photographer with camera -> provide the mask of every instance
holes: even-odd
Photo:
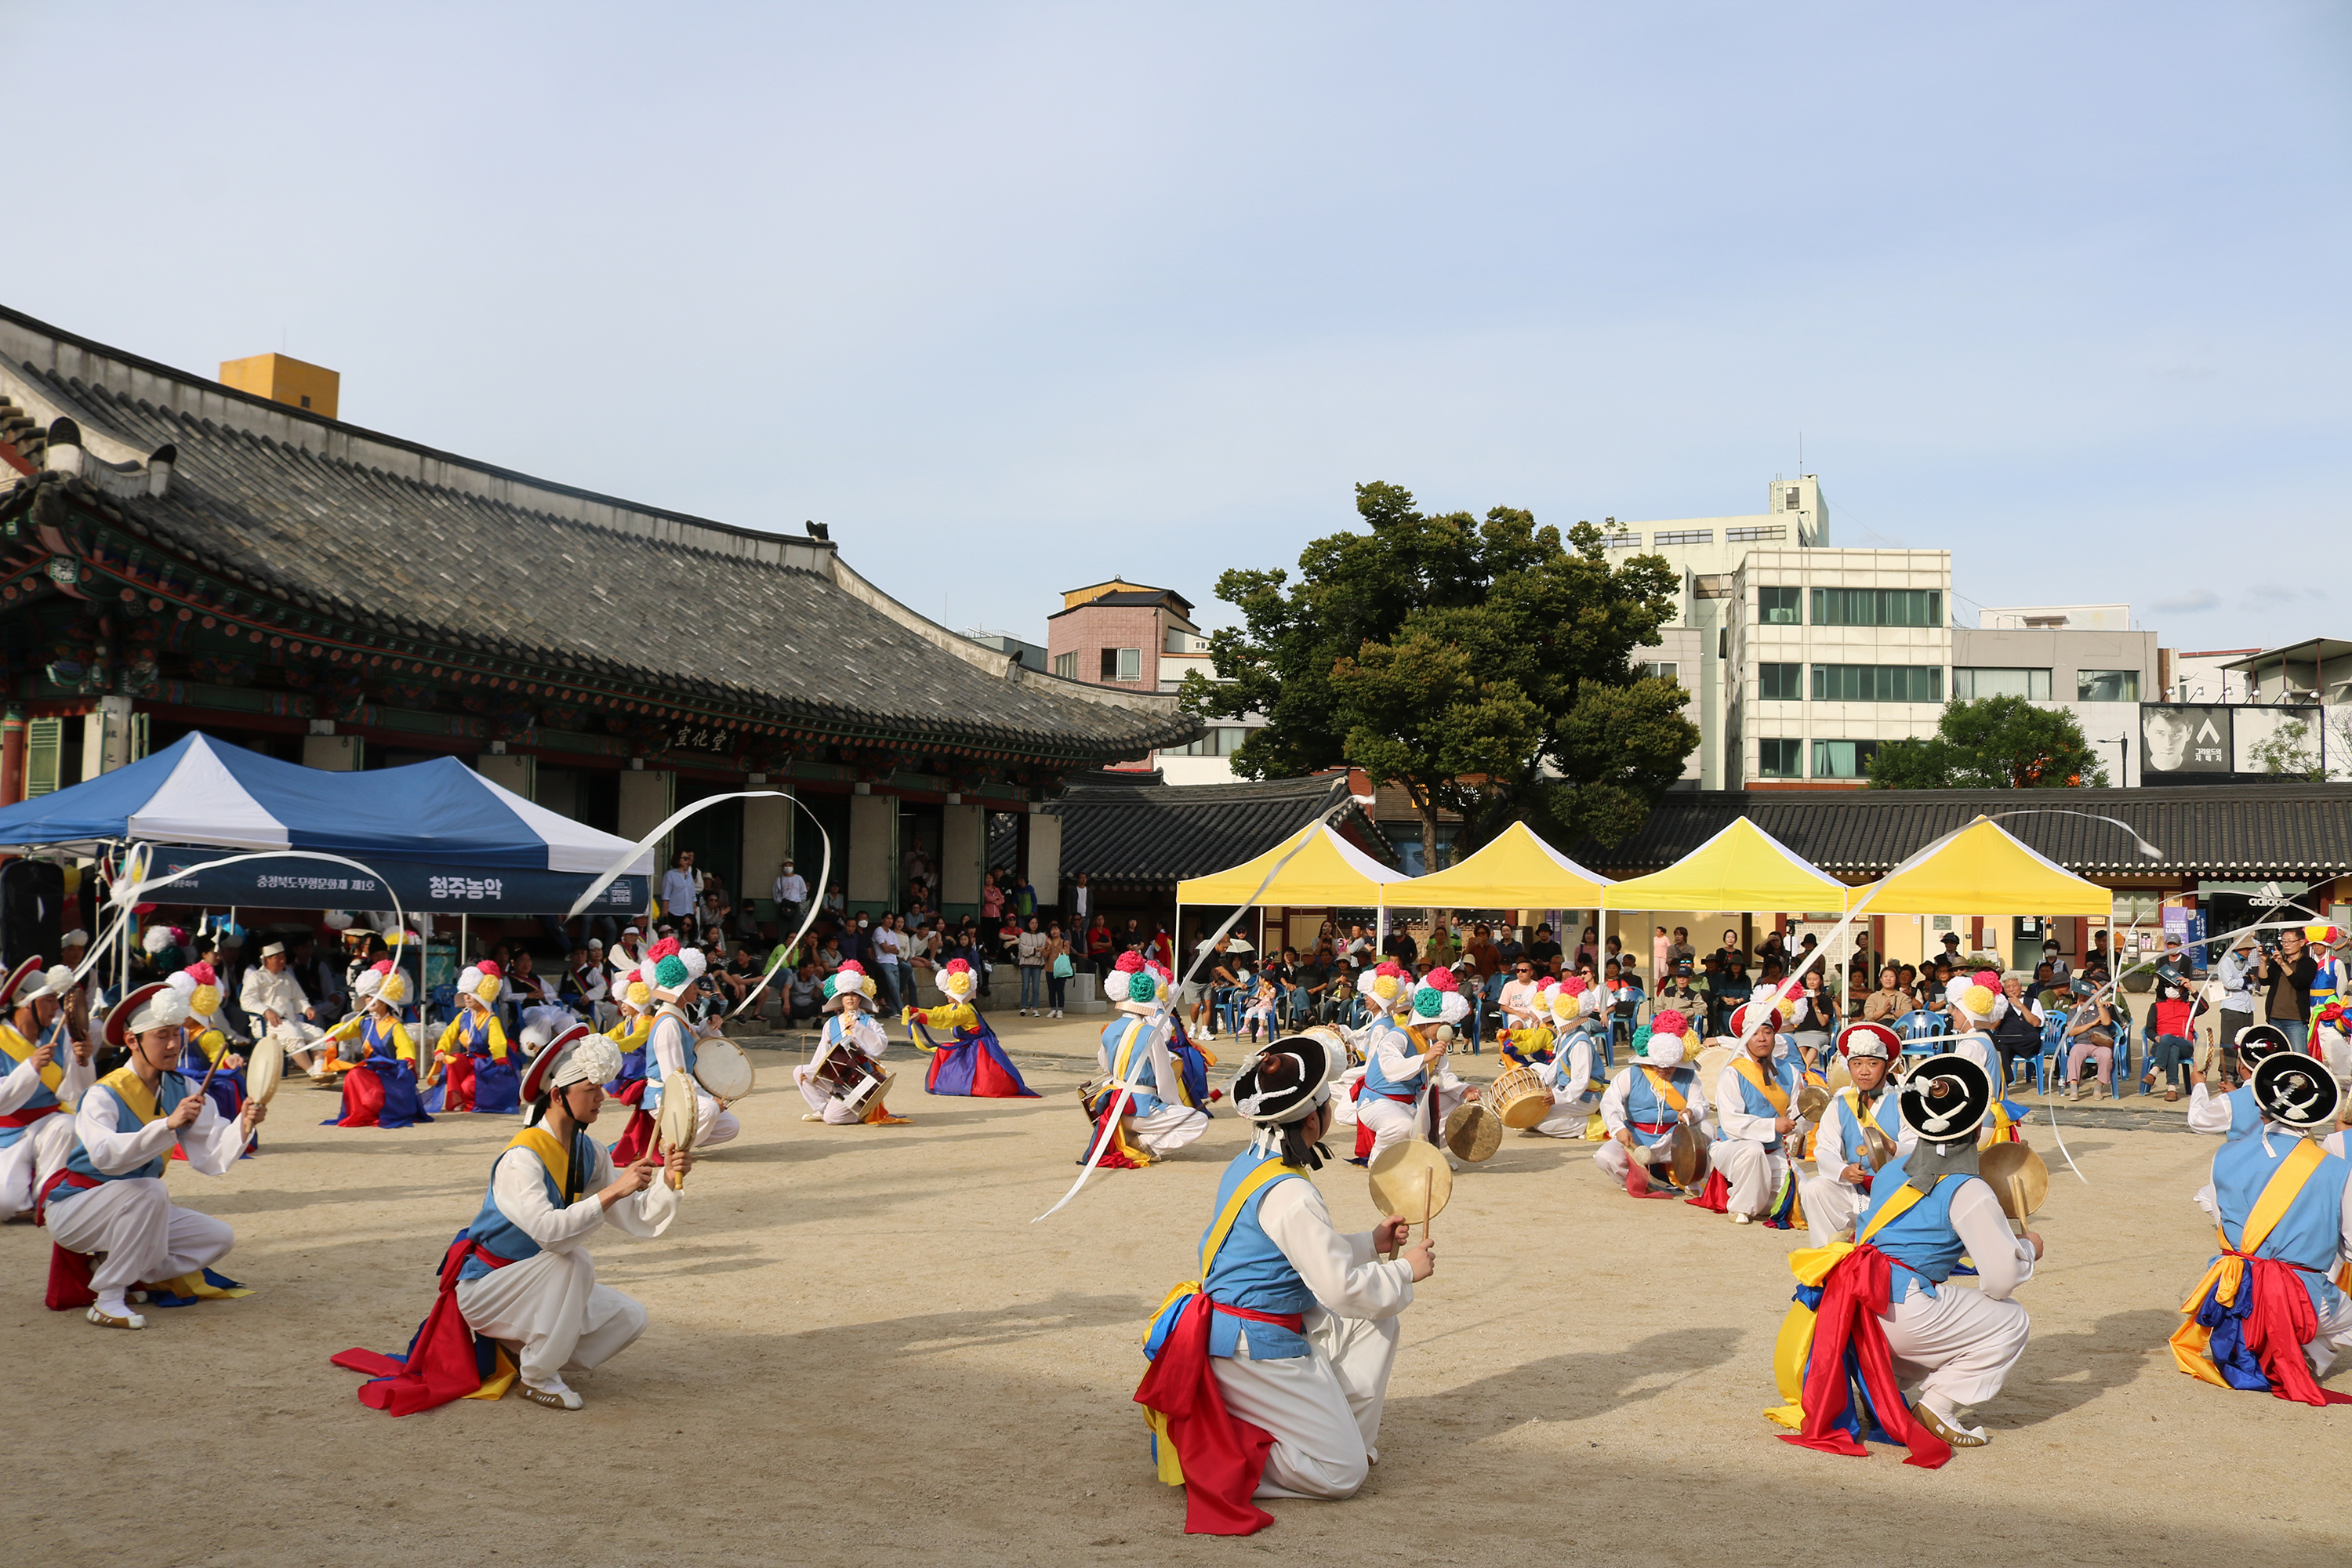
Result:
[[[2254,973],[2258,962],[2257,942],[2252,932],[2241,935],[2217,967],[2214,977],[2221,991],[2219,1013],[2219,1045],[2225,1058],[2233,1050],[2239,1033],[2255,1023]]]
[[[2262,952],[2253,977],[2263,998],[2264,1021],[2278,1026],[2297,1051],[2306,1048],[2309,1030],[2310,992],[2317,973],[2316,963],[2307,951],[2304,931],[2293,928],[2275,933],[2263,932]]]

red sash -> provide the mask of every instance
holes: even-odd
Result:
[[[1372,1152],[1376,1134],[1359,1116],[1354,1155],[1359,1160],[1368,1159]],[[1414,1092],[1371,1091],[1376,1097],[1408,1105],[1414,1103],[1418,1097]],[[1365,1080],[1358,1079],[1351,1089],[1351,1100],[1360,1102],[1365,1093]]]
[[[1304,1314],[1267,1314],[1216,1302],[1198,1293],[1188,1300],[1133,1396],[1136,1402],[1161,1414],[1183,1463],[1187,1532],[1246,1536],[1274,1522],[1274,1517],[1251,1501],[1274,1440],[1270,1432],[1231,1415],[1214,1375],[1209,1347],[1209,1331],[1213,1311],[1299,1330]]]
[[[54,1103],[47,1106],[21,1110],[0,1116],[0,1129],[17,1128],[27,1126],[46,1116],[61,1112],[66,1109],[62,1105]]]
[[[1927,1468],[1939,1468],[1951,1458],[1951,1447],[1918,1421],[1904,1400],[1880,1317],[1890,1310],[1890,1260],[1874,1247],[1864,1243],[1840,1259],[1822,1281],[1822,1294],[1815,1313],[1813,1343],[1804,1373],[1802,1427],[1783,1441],[1832,1454],[1862,1458],[1867,1449],[1838,1423],[1848,1408],[1850,1394],[1845,1359],[1850,1350],[1880,1426],[1910,1450],[1904,1463]]]
[[[404,1356],[390,1356],[355,1347],[331,1357],[331,1363],[368,1374],[373,1380],[362,1385],[357,1395],[362,1404],[397,1416],[438,1406],[479,1391],[483,1382],[476,1336],[465,1321],[455,1295],[461,1268],[469,1258],[478,1258],[494,1270],[516,1261],[499,1257],[464,1234],[453,1241],[444,1258],[436,1297]]]
[[[54,1243],[44,1304],[51,1310],[68,1310],[94,1305],[97,1299],[91,1285],[92,1267],[91,1255],[74,1252]],[[43,1184],[34,1200],[34,1224],[46,1227],[46,1207],[51,1193],[61,1184],[79,1190],[88,1190],[102,1184],[98,1178],[82,1175],[68,1169],[60,1169]]]

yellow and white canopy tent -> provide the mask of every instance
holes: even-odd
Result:
[[[1990,817],[1981,816],[1877,882],[1852,889],[1853,907],[1871,915],[1948,913],[1958,910],[2056,916],[2108,916],[2116,897],[2110,890],[2070,872],[2015,837]]]
[[[1514,823],[1496,837],[1458,863],[1445,869],[1389,885],[1386,901],[1398,906],[1486,909],[1598,909],[1611,879],[1591,872],[1549,846],[1522,823]]]
[[[1385,919],[1385,891],[1408,879],[1405,872],[1379,863],[1327,824],[1318,820],[1256,857],[1223,871],[1178,882],[1175,931],[1182,932],[1181,913],[1186,905],[1234,906],[1240,905],[1328,907],[1370,905],[1380,910],[1382,926]],[[1188,956],[1180,951],[1176,956],[1179,980],[1189,966]]]
[[[1704,844],[1663,870],[1604,886],[1599,906],[1605,910],[1701,910],[1756,912],[1803,911],[1841,912],[1847,909],[1851,889],[1838,879],[1817,868],[1743,816],[1737,818]]]

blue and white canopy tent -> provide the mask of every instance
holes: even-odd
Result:
[[[583,826],[503,789],[453,758],[372,772],[333,773],[277,761],[197,732],[147,758],[70,788],[0,809],[0,850],[106,855],[136,844],[152,846],[148,880],[237,851],[303,850],[363,862],[367,871],[328,858],[258,858],[206,868],[151,895],[174,904],[310,909],[375,909],[480,916],[561,914],[632,848],[631,841]],[[653,854],[646,849],[594,899],[593,910],[625,916],[649,902]]]

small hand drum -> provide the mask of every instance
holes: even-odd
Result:
[[[1396,1216],[1423,1226],[1425,1238],[1428,1222],[1448,1204],[1453,1184],[1452,1171],[1435,1147],[1416,1137],[1389,1146],[1374,1157],[1369,1173],[1370,1196],[1375,1206],[1383,1216]]]
[[[1517,1067],[1500,1075],[1481,1091],[1480,1100],[1507,1129],[1523,1130],[1534,1127],[1550,1113],[1552,1103],[1550,1092],[1532,1067]]]
[[[268,1103],[281,1080],[285,1051],[275,1038],[265,1037],[256,1042],[246,1069],[246,1087],[248,1099],[263,1104]]]
[[[720,1037],[701,1042],[697,1046],[695,1075],[703,1089],[720,1101],[731,1103],[751,1094],[755,1083],[755,1073],[744,1052],[730,1041]]]
[[[692,1150],[698,1127],[698,1110],[697,1086],[693,1079],[681,1071],[665,1075],[662,1085],[662,1100],[656,1121],[656,1143],[665,1155]],[[666,1168],[665,1176],[673,1190],[682,1189],[684,1178],[674,1163]]]
[[[1498,1150],[1505,1121],[1483,1102],[1472,1101],[1457,1106],[1445,1121],[1444,1138],[1447,1147],[1458,1158],[1475,1164],[1488,1159]]]

